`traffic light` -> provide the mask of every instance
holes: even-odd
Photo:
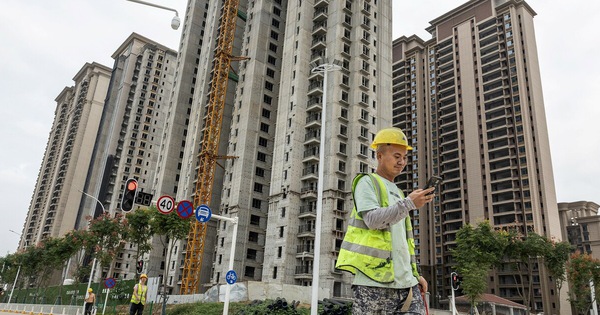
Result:
[[[460,279],[457,273],[456,272],[452,272],[451,275],[451,286],[453,290],[458,290],[460,285]]]
[[[121,203],[121,210],[127,212],[131,211],[133,208],[136,199],[136,195],[138,186],[138,184],[137,180],[133,179],[128,179],[126,182]]]
[[[143,260],[139,260],[136,265],[136,267],[137,273],[142,273],[143,269]]]

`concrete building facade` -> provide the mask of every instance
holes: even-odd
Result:
[[[36,244],[45,238],[62,236],[75,228],[78,215],[77,210],[82,202],[82,194],[78,191],[85,183],[87,170],[92,162],[93,146],[100,121],[100,117],[104,107],[104,101],[109,85],[111,69],[98,63],[86,63],[74,77],[74,86],[64,88],[55,100],[57,104],[54,119],[38,177],[27,216],[24,225],[19,245],[19,249]]]
[[[430,175],[440,175],[443,179],[434,202],[413,214],[419,261],[430,283],[433,303],[450,295],[449,279],[453,264],[451,249],[455,245],[456,233],[466,223],[476,224],[486,219],[496,228],[516,228],[522,233],[534,232],[558,240],[562,239],[557,207],[533,21],[536,12],[523,0],[472,0],[431,21],[427,29],[432,35],[432,39],[425,41],[415,36],[398,38],[394,42],[393,91],[394,95],[393,124],[404,129],[414,149],[405,173],[397,179],[400,187],[409,191],[422,186]],[[554,289],[546,272],[542,269],[533,273],[530,306],[533,311],[549,314],[561,313],[556,307]],[[524,304],[510,267],[491,274],[488,292]]]
[[[228,154],[239,157],[228,162],[224,179],[221,208],[224,213],[236,214],[240,219],[234,268],[238,273],[239,279],[306,286],[312,285],[315,233],[321,233],[320,288],[329,296],[350,297],[350,277],[336,270],[334,266],[351,207],[351,181],[356,173],[372,171],[375,165],[374,152],[368,147],[377,130],[391,125],[391,15],[391,3],[371,1],[337,1],[293,2],[276,0],[265,2],[249,1],[242,52],[251,59],[242,64],[232,116]],[[233,238],[226,225],[221,224],[219,228],[212,281],[222,283],[228,268],[229,246]],[[320,136],[325,132],[324,193],[322,231],[315,231]],[[340,62],[341,70],[328,73],[328,82],[324,82],[324,74],[312,73],[310,63],[331,63],[335,60]],[[327,104],[325,128],[320,124],[324,100]],[[324,85],[327,85],[327,97],[323,99]]]

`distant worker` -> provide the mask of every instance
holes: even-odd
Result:
[[[85,315],[91,315],[92,313],[93,307],[95,303],[96,297],[94,293],[92,288],[88,288],[87,293],[85,300]]]
[[[398,128],[387,128],[379,131],[376,135],[371,146],[375,150],[378,164],[375,174],[359,174],[353,181],[352,190],[355,206],[352,211],[346,232],[337,261],[336,268],[355,274],[352,286],[354,300],[352,310],[353,315],[388,314],[426,314],[425,306],[420,291],[427,292],[427,281],[418,273],[415,256],[415,245],[409,211],[418,208],[432,201],[434,188],[424,189],[416,189],[405,198],[402,192],[393,181],[402,171],[406,165],[408,151],[412,150],[403,131]]]
[[[146,283],[148,278],[146,274],[141,274],[139,283],[134,286],[131,301],[130,311],[130,315],[142,315],[144,307],[147,297],[147,291],[148,289]]]

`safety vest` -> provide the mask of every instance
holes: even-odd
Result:
[[[392,240],[390,228],[380,230],[368,228],[357,211],[355,205],[351,213],[347,230],[343,240],[336,265],[336,268],[356,274],[357,269],[372,280],[382,283],[390,283],[394,281],[394,273],[392,257]],[[353,198],[357,183],[365,175],[369,176],[373,182],[379,203],[381,207],[387,207],[389,204],[387,190],[385,184],[377,174],[360,174],[355,177],[352,186],[352,190]],[[413,275],[418,278],[419,274],[417,268],[415,253],[415,245],[410,215],[404,219],[408,248],[410,256]],[[400,191],[401,198],[404,198],[404,194]]]
[[[132,296],[131,303],[137,304],[142,303],[140,304],[145,305],[146,299],[147,286],[140,283],[139,282],[136,286],[137,290],[137,297],[134,293]]]

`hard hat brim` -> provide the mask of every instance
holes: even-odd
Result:
[[[410,151],[410,150],[414,150],[413,149],[411,146],[398,144],[390,143],[387,144],[390,145],[392,144],[401,146],[406,147],[406,149]],[[379,145],[383,145],[387,143],[376,144],[374,143],[370,145],[371,148],[375,150],[376,150]]]

